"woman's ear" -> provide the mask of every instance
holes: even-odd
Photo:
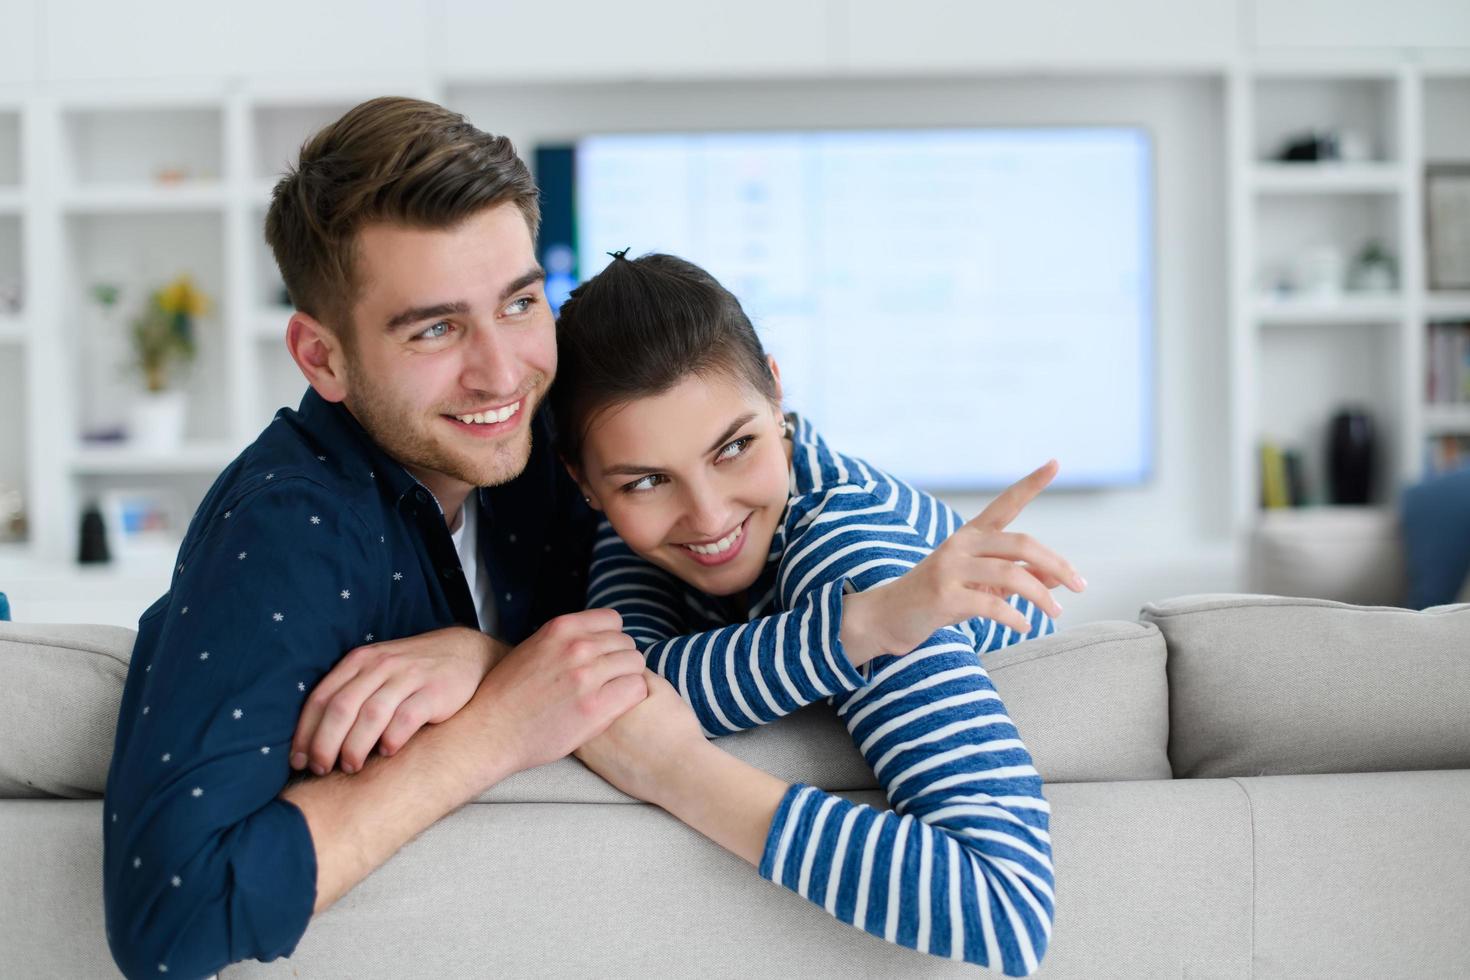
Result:
[[[563,465],[574,480],[588,505],[595,510],[601,512],[603,509],[598,498],[585,478],[580,467],[573,464],[563,455],[559,457]]]
[[[327,327],[306,313],[295,311],[287,324],[286,343],[290,354],[310,384],[325,401],[341,403],[348,395],[345,359],[340,339]]]
[[[783,401],[783,394],[780,376],[779,368],[774,356],[768,355],[767,362],[775,384],[775,399],[778,404]]]

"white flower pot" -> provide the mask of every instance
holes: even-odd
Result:
[[[187,400],[184,391],[171,390],[160,392],[143,392],[136,397],[131,410],[129,428],[129,444],[139,449],[151,452],[169,452],[177,449],[182,445],[186,419]]]

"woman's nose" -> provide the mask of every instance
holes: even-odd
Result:
[[[702,540],[714,539],[728,530],[731,508],[726,500],[709,486],[696,486],[689,489],[687,519],[691,532]]]

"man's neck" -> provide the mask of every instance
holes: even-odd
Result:
[[[452,531],[458,527],[461,519],[461,510],[473,487],[464,482],[440,473],[406,465],[405,468],[427,489],[433,494],[442,509],[447,527]]]

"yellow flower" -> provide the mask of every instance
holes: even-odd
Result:
[[[159,294],[159,304],[168,313],[174,315],[182,314],[191,317],[199,317],[207,313],[209,306],[209,298],[194,286],[191,276],[181,275],[162,289]]]

